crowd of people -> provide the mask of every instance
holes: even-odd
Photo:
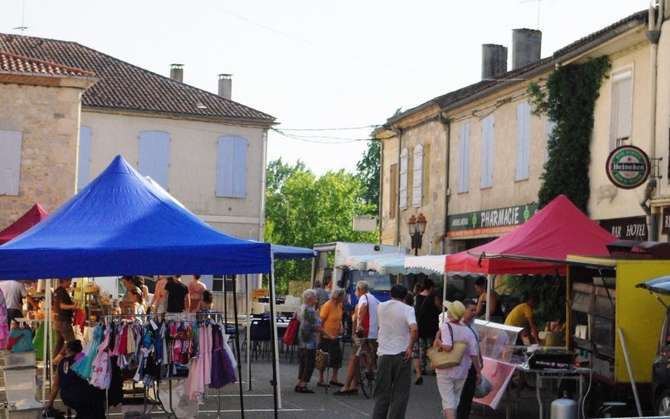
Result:
[[[342,366],[342,339],[345,319],[344,290],[334,290],[328,297],[319,283],[303,292],[303,304],[296,315],[300,325],[298,331],[299,358],[298,379],[294,391],[301,393],[314,393],[308,386],[315,368],[318,350],[328,354],[328,363],[319,368],[317,386],[335,386],[341,388],[333,394],[337,396],[356,395],[359,391],[358,375],[359,364],[369,358],[360,356],[363,350],[374,354],[376,363],[373,419],[404,418],[408,403],[411,385],[422,385],[424,375],[434,374],[442,403],[442,414],[446,419],[469,418],[476,387],[480,383],[483,360],[479,344],[479,335],[473,325],[477,317],[485,317],[487,310],[492,321],[502,322],[504,318],[499,296],[494,292],[487,293],[487,280],[481,277],[475,282],[476,298],[459,301],[443,301],[432,280],[425,278],[415,285],[413,292],[401,285],[391,287],[391,300],[381,303],[371,292],[366,281],[357,281],[355,291],[357,302],[352,311],[352,349],[343,383],[339,381],[339,372]],[[531,295],[507,313],[504,324],[522,327],[524,331],[519,335],[533,342],[538,340],[537,329],[533,317],[534,308],[537,304],[537,296]],[[446,352],[452,351],[458,341],[466,345],[458,365],[447,368],[431,369],[428,354],[430,348]],[[331,369],[331,378],[327,382],[324,372],[325,366]]]

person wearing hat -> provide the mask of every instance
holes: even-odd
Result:
[[[443,414],[446,419],[456,419],[461,394],[471,366],[475,364],[476,376],[476,384],[481,380],[481,366],[478,349],[478,343],[473,333],[465,326],[460,323],[467,308],[459,301],[445,301],[444,305],[447,310],[447,321],[441,325],[440,332],[434,341],[434,346],[443,351],[452,351],[455,342],[465,342],[467,346],[463,356],[459,364],[453,367],[436,370],[436,379],[442,402]]]

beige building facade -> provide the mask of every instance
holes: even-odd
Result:
[[[441,96],[390,118],[374,135],[382,141],[381,230],[382,243],[410,246],[407,222],[412,215],[423,214],[428,222],[420,254],[450,253],[466,249],[490,240],[526,221],[537,209],[538,194],[547,157],[547,142],[554,125],[546,116],[533,114],[527,91],[530,83],[544,84],[555,67],[606,55],[610,59],[611,69],[601,87],[594,111],[594,122],[591,147],[589,216],[621,238],[646,239],[649,219],[641,203],[650,207],[660,224],[665,195],[670,195],[667,164],[670,111],[670,77],[666,76],[670,64],[668,22],[663,23],[658,45],[652,44],[648,37],[648,14],[644,11],[630,16],[555,52],[552,56],[540,59],[539,31],[521,30],[515,34],[529,37],[536,50],[528,51],[514,44],[512,53],[522,58],[518,67],[508,71],[505,63],[492,63],[503,71],[483,78],[480,82]],[[653,169],[650,182],[659,186],[649,194],[644,186],[629,190],[616,188],[606,175],[606,160],[612,148],[624,144],[640,147],[651,157]],[[429,172],[422,176],[427,185],[419,185],[405,178],[405,171],[412,175],[416,147],[431,150],[422,168]],[[427,198],[404,205],[404,188],[422,186]],[[492,65],[484,50],[483,75]],[[658,80],[658,88],[653,87],[652,80]],[[494,44],[498,52],[507,50]]]
[[[0,52],[0,141],[0,225],[3,229],[22,215],[38,201],[49,213],[74,194],[76,185],[78,141],[82,92],[96,81],[93,74],[83,70],[30,59]]]

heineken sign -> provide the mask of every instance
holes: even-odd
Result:
[[[455,237],[472,235],[499,234],[509,231],[513,227],[525,223],[533,215],[537,212],[538,207],[536,203],[530,204],[501,208],[476,211],[467,213],[450,215],[448,218],[448,237]]]
[[[634,146],[626,145],[618,147],[611,152],[607,160],[606,167],[607,175],[612,183],[620,188],[627,189],[637,188],[645,182],[649,176],[651,169],[650,160],[644,151]]]

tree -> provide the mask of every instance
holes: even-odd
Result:
[[[379,141],[369,141],[368,146],[361,159],[357,164],[357,175],[363,183],[364,187],[363,197],[366,202],[371,205],[370,215],[378,215],[380,179],[380,163],[381,145]]]
[[[266,192],[266,224],[265,237],[268,242],[312,248],[315,243],[342,241],[377,242],[377,233],[353,232],[352,227],[352,219],[354,215],[370,213],[372,207],[364,200],[364,185],[358,177],[343,170],[327,173],[320,177],[316,176],[299,162],[292,166],[279,161],[272,161],[268,166],[268,188]],[[303,261],[284,261],[276,264],[275,274],[278,289],[286,291],[289,280],[308,280],[310,276],[310,264]],[[269,188],[272,179],[273,189]]]

